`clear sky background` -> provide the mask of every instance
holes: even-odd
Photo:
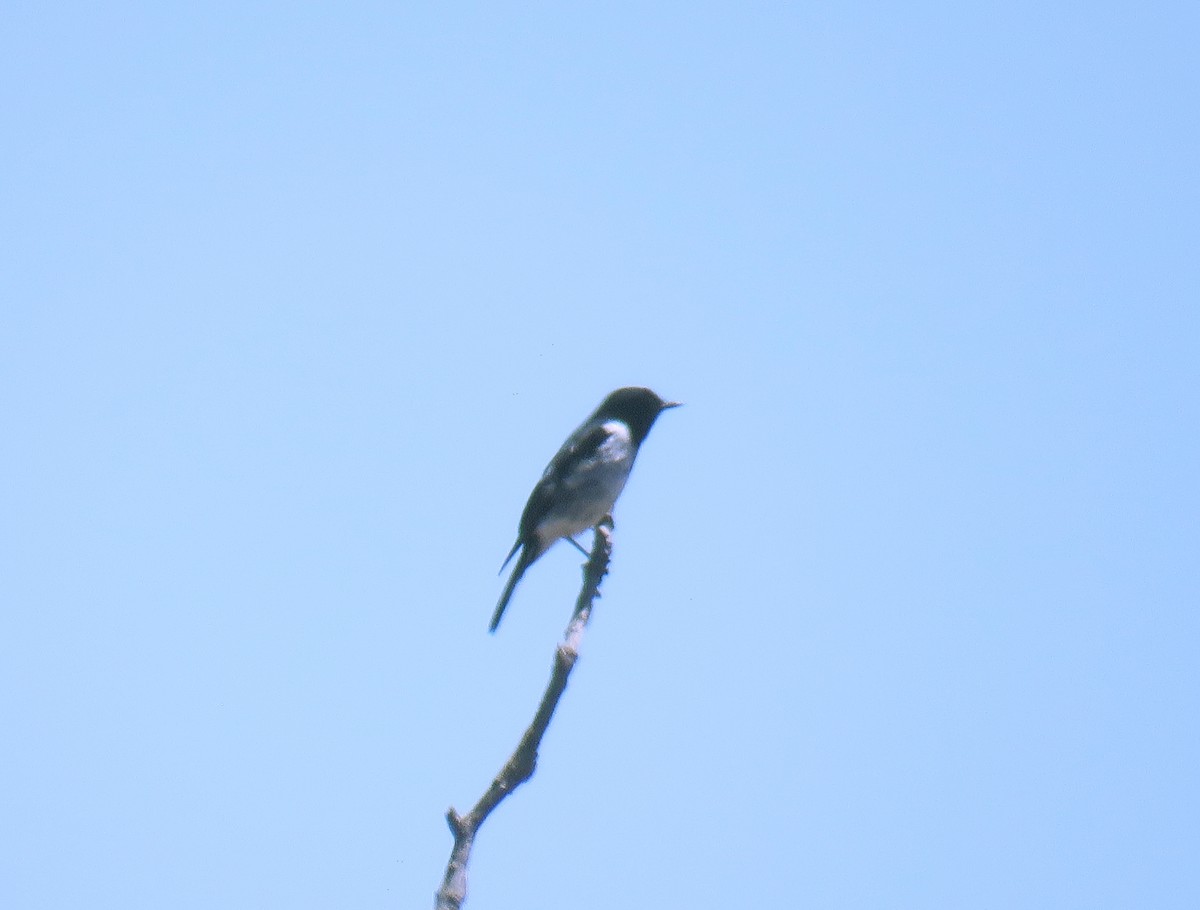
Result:
[[[524,499],[559,442],[613,387],[640,383],[687,404],[658,422],[618,507],[613,568],[535,778],[489,820],[475,846],[470,908],[1193,908],[1200,905],[1200,438],[1200,13],[1194,3],[746,4],[10,3],[0,13],[0,462],[0,906],[7,908],[386,908],[430,906],[451,845],[442,813],[478,798],[532,715],[578,586],[580,556],[561,544],[527,575],[496,637],[485,632]]]

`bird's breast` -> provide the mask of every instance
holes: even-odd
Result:
[[[627,426],[619,420],[604,424],[606,439],[561,477],[551,506],[537,525],[538,536],[547,543],[558,538],[575,535],[594,526],[610,513],[629,476],[636,451]]]

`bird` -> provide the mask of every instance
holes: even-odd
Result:
[[[501,573],[518,552],[517,562],[497,604],[488,629],[494,633],[516,587],[526,570],[556,542],[565,538],[586,554],[573,537],[607,518],[627,481],[640,446],[662,411],[680,406],[680,402],[666,401],[646,387],[627,387],[614,390],[560,447],[534,488],[520,518],[517,539],[500,569]]]

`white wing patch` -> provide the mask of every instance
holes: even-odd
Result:
[[[632,438],[628,426],[622,421],[609,421],[601,425],[608,436],[598,450],[604,460],[617,460],[627,457],[632,444]]]

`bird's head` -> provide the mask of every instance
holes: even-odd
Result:
[[[679,402],[665,401],[650,389],[641,387],[625,387],[617,390],[608,395],[596,410],[594,418],[600,420],[619,419],[629,426],[635,443],[640,445],[662,411],[680,406]]]

